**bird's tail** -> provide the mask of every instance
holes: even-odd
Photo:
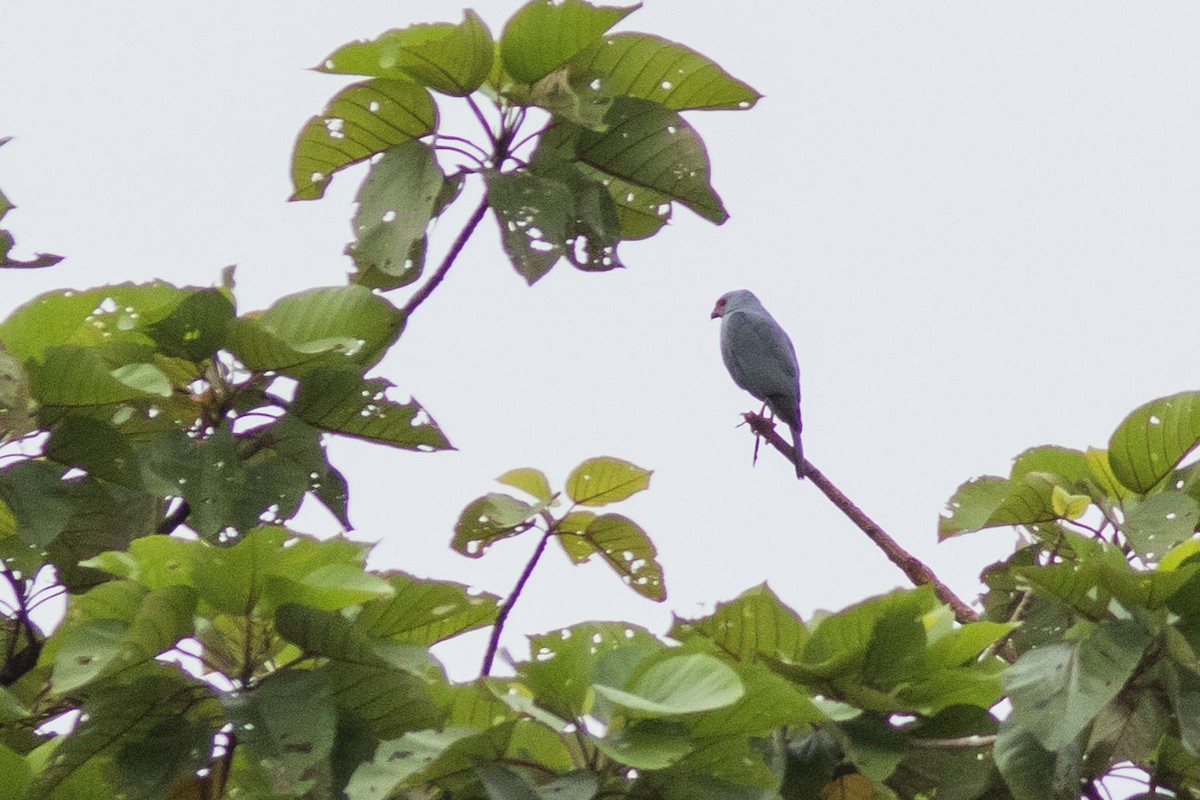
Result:
[[[800,429],[798,426],[792,428],[794,451],[794,460],[797,478],[801,480],[805,479],[805,463]]]

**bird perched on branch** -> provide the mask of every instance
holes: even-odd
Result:
[[[736,384],[766,404],[773,414],[791,428],[795,454],[796,477],[803,479],[805,474],[801,432],[799,370],[794,347],[788,335],[764,307],[753,293],[747,290],[735,290],[722,295],[717,301],[711,316],[721,319],[720,345],[723,361]]]

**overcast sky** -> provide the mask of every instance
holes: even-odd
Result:
[[[661,606],[637,598],[602,563],[574,569],[554,550],[533,579],[506,640],[588,619],[630,619],[664,632],[672,612],[692,617],[764,580],[805,616],[902,585],[903,578],[811,485],[797,483],[788,463],[771,451],[752,469],[750,434],[735,424],[755,403],[732,384],[719,359],[712,301],[731,288],[752,288],[795,340],[801,364],[806,455],[856,502],[970,600],[981,568],[1011,550],[1011,532],[991,532],[937,545],[936,518],[959,483],[978,474],[1006,474],[1012,456],[1033,445],[1102,446],[1123,415],[1149,399],[1198,386],[1193,348],[1200,199],[1200,5],[1180,3],[1041,2],[713,2],[649,0],[617,29],[653,32],[697,48],[766,95],[752,111],[690,113],[713,161],[713,179],[733,218],[717,228],[681,209],[657,238],[623,247],[624,272],[586,275],[562,264],[532,290],[507,265],[490,219],[377,371],[427,407],[459,450],[427,456],[335,440],[331,453],[350,481],[355,536],[379,542],[374,564],[508,592],[535,541],[503,541],[480,562],[457,556],[447,546],[459,510],[513,466],[537,466],[557,484],[586,456],[612,454],[655,470],[650,491],[617,509],[641,523],[658,545],[670,598]],[[0,186],[20,208],[5,219],[24,257],[39,249],[68,256],[53,270],[0,274],[0,315],[44,290],[156,278],[207,286],[235,263],[242,311],[260,308],[286,292],[343,282],[358,169],[339,174],[322,202],[287,204],[289,156],[296,132],[347,80],[306,71],[342,43],[417,22],[460,20],[462,7],[448,2],[68,3],[7,0],[0,11],[0,134],[15,140],[0,150]],[[484,639],[477,634],[445,653],[459,675],[476,669]],[[518,3],[487,0],[474,5],[497,34]],[[464,214],[447,216],[434,234],[433,257],[439,259]],[[478,131],[445,104],[444,132]],[[330,532],[332,520],[312,512],[296,527]]]

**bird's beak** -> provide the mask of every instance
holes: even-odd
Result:
[[[719,318],[723,316],[723,304],[718,302],[715,306],[711,314],[710,318],[713,319]]]

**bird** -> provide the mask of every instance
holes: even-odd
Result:
[[[765,404],[775,416],[789,426],[792,433],[796,474],[799,479],[806,477],[801,437],[802,423],[800,409],[799,369],[794,346],[789,336],[750,290],[727,291],[716,302],[710,318],[721,320],[720,348],[723,361],[735,383]]]

